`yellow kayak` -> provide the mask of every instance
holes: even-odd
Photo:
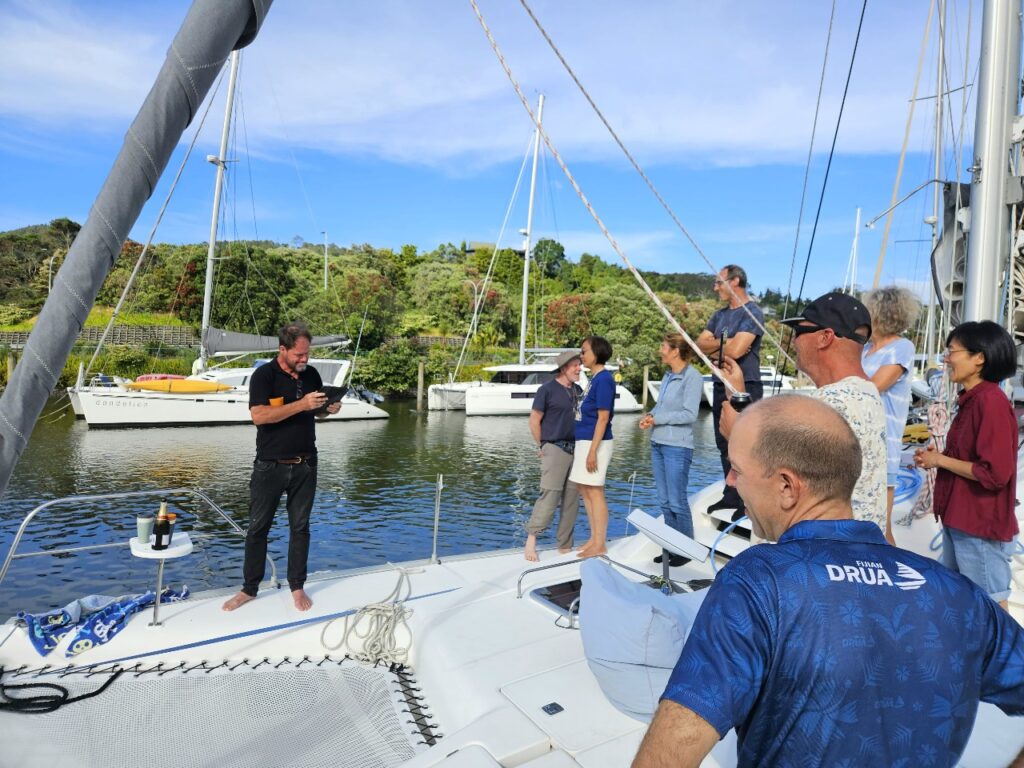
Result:
[[[181,379],[163,379],[129,382],[123,385],[128,389],[177,394],[198,394],[218,392],[232,389],[231,385],[205,380]]]

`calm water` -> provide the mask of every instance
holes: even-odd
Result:
[[[372,565],[430,557],[436,477],[444,475],[438,552],[442,556],[523,545],[525,524],[537,492],[539,466],[524,417],[466,417],[461,413],[416,414],[409,403],[386,403],[390,420],[325,424],[318,426],[319,484],[313,515],[309,572]],[[0,507],[0,557],[5,556],[22,518],[37,505],[58,497],[195,486],[202,488],[244,528],[247,517],[248,480],[255,448],[255,426],[118,430],[91,430],[68,414],[51,415],[60,406],[54,401],[39,421]],[[38,613],[90,593],[120,594],[151,589],[156,576],[153,562],[132,558],[127,547],[16,560],[0,588],[0,622],[19,609]],[[51,507],[35,518],[18,549],[19,553],[121,541],[134,535],[136,513],[155,512],[159,500],[120,500]],[[185,582],[194,590],[239,585],[243,543],[224,521],[184,497],[170,505],[179,509],[179,528],[215,536],[199,541],[192,555],[166,564],[165,581],[177,585]],[[634,506],[655,509],[647,434],[636,427],[640,414],[615,416],[615,453],[606,484],[611,514],[610,535],[623,535],[631,492]],[[703,409],[695,431],[697,445],[690,480],[694,490],[721,476],[709,412]],[[270,549],[283,579],[286,563],[287,517],[282,508],[272,532]],[[581,508],[576,539],[586,539],[585,514]],[[554,545],[550,532],[541,545]]]

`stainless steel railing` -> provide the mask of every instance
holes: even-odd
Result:
[[[138,498],[155,496],[161,498],[186,495],[191,496],[204,503],[233,529],[233,533],[245,537],[245,531],[215,502],[200,488],[176,488],[89,495],[71,496],[50,500],[36,507],[25,516],[16,533],[0,570],[0,584],[1,586],[13,560],[46,555],[58,555],[78,552],[130,546],[128,542],[89,545],[17,554],[18,547],[28,526],[39,513],[57,505]],[[274,588],[279,585],[276,568],[273,558],[268,554],[267,559],[271,569],[271,581]]]

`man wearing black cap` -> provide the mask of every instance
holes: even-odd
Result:
[[[886,509],[887,454],[885,440],[886,417],[877,389],[864,372],[861,362],[862,349],[871,336],[870,316],[863,304],[849,295],[833,292],[819,297],[806,306],[800,316],[783,320],[792,330],[797,367],[809,377],[818,388],[811,394],[835,409],[846,419],[859,441],[863,457],[862,471],[853,493],[853,519],[875,522],[885,532],[889,530]],[[734,361],[727,361],[723,366],[731,382],[739,391],[743,390],[742,378]],[[731,406],[725,406],[722,417],[723,434],[729,435],[736,414]]]
[[[561,510],[556,538],[558,548],[561,553],[568,553],[573,547],[573,533],[579,506],[579,490],[577,484],[568,479],[573,464],[575,441],[575,415],[583,393],[578,384],[581,368],[580,352],[574,350],[561,353],[555,360],[555,377],[541,386],[535,395],[529,421],[530,432],[538,447],[541,460],[541,492],[526,527],[528,535],[525,547],[525,559],[536,562],[539,558],[536,547],[537,536],[551,524],[555,510],[560,504]]]

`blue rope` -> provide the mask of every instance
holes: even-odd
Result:
[[[901,467],[898,471],[896,481],[896,485],[894,491],[894,503],[905,501],[916,497],[923,483],[923,476],[918,470]]]
[[[718,569],[716,565],[715,558],[717,547],[720,541],[736,527],[741,522],[748,519],[748,516],[743,516],[730,524],[721,532],[715,540],[711,548],[711,565],[713,570],[713,574],[717,574]]]

